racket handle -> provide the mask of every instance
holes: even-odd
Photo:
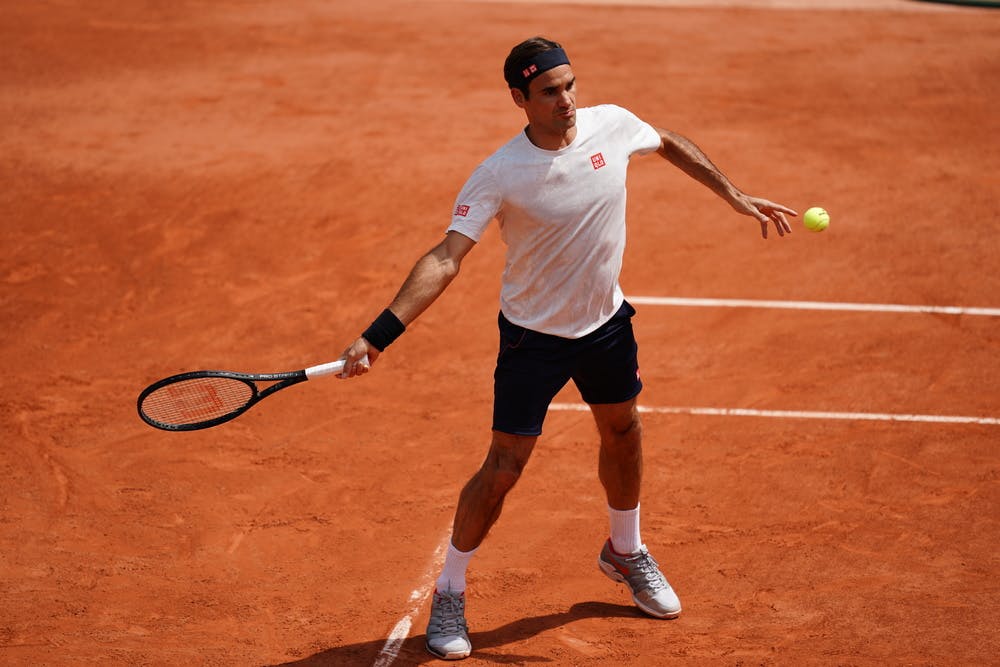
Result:
[[[340,359],[333,362],[313,366],[305,369],[306,377],[309,379],[326,375],[335,374],[342,372],[345,365],[345,359]],[[362,360],[365,365],[369,363],[367,354]]]

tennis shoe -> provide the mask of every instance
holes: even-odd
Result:
[[[680,601],[664,576],[659,569],[658,564],[649,553],[645,545],[641,546],[638,552],[626,555],[621,555],[612,550],[610,538],[605,544],[599,556],[598,563],[602,572],[611,579],[617,582],[626,584],[631,590],[633,601],[646,614],[659,618],[676,618],[681,612]]]
[[[471,652],[471,643],[469,639],[465,614],[465,593],[441,592],[434,590],[431,612],[426,635],[426,648],[430,653],[443,660],[457,660],[467,658]]]

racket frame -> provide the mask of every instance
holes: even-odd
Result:
[[[313,378],[342,372],[346,361],[341,359],[336,361],[312,366],[302,370],[265,374],[251,374],[220,370],[206,370],[186,372],[164,378],[150,385],[139,394],[137,401],[137,411],[143,421],[154,428],[170,431],[188,431],[205,429],[227,422],[241,415],[263,399],[280,390]],[[161,422],[146,415],[143,411],[143,401],[152,393],[166,386],[184,381],[208,377],[238,380],[251,388],[251,396],[242,406],[221,416],[197,422],[185,424],[176,424]],[[261,389],[257,382],[271,382],[275,383]],[[369,363],[366,356],[362,363]]]

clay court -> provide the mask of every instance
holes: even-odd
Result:
[[[0,19],[0,307],[3,319],[0,400],[0,661],[6,665],[424,665],[428,594],[441,560],[457,495],[488,447],[502,242],[495,224],[442,298],[360,380],[320,380],[283,391],[229,424],[193,433],[156,432],[136,417],[135,395],[158,377],[203,367],[266,373],[333,361],[390,300],[410,267],[445,232],[457,192],[474,167],[524,125],[502,82],[501,63],[512,45],[538,33],[561,41],[573,59],[581,106],[612,102],[693,139],[742,189],[795,207],[825,206],[834,218],[828,231],[761,240],[757,225],[654,155],[633,160],[623,289],[637,304],[646,447],[642,535],[685,604],[677,621],[647,619],[595,566],[608,527],[593,423],[572,386],[559,395],[528,469],[469,571],[470,665],[981,665],[1000,656],[1000,312],[1000,113],[1000,11],[902,0],[586,3],[246,1],[78,2],[9,2]],[[929,306],[959,310],[818,309],[802,303]],[[755,305],[666,303],[661,299],[744,299]]]

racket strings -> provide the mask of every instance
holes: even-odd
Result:
[[[217,377],[199,377],[168,384],[153,391],[144,398],[141,407],[142,412],[151,419],[163,424],[179,426],[200,423],[228,415],[243,408],[254,396],[254,388],[245,382],[231,378]]]

